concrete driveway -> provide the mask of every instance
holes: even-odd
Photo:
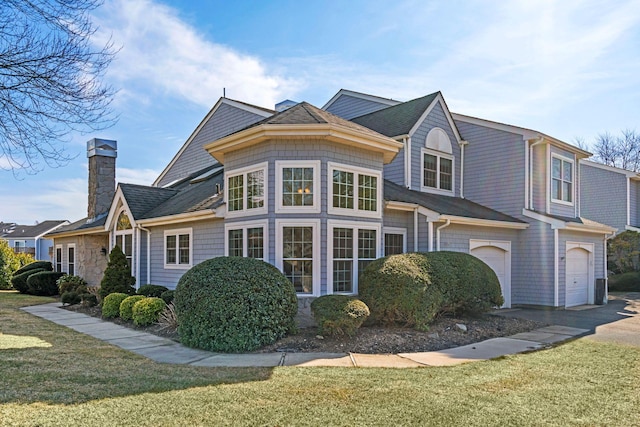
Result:
[[[640,293],[614,293],[609,295],[608,304],[600,306],[592,305],[575,307],[564,310],[525,309],[527,308],[501,310],[496,313],[502,316],[523,318],[555,325],[559,325],[585,329],[590,331],[583,335],[595,340],[621,343],[640,347]]]

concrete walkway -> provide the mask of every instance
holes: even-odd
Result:
[[[460,347],[439,351],[412,353],[390,354],[324,353],[252,353],[238,354],[216,353],[186,347],[169,339],[125,327],[83,314],[61,309],[61,303],[46,304],[21,308],[26,312],[101,340],[161,363],[182,364],[207,367],[257,367],[302,366],[365,367],[408,368],[430,366],[449,366],[473,361],[486,360],[505,355],[520,353],[539,349],[589,332],[587,329],[564,326],[551,326],[505,338],[496,338]]]

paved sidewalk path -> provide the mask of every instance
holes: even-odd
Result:
[[[252,353],[238,354],[216,353],[187,347],[168,339],[144,332],[135,330],[83,314],[61,309],[61,303],[50,303],[36,306],[22,307],[24,311],[47,320],[112,344],[126,350],[146,357],[157,362],[208,367],[257,367],[302,366],[363,367],[407,368],[429,366],[449,366],[473,361],[486,360],[505,355],[531,351],[587,333],[587,329],[576,328],[564,326],[552,326],[504,338],[496,338],[460,347],[444,350],[428,352],[393,354],[323,353]]]

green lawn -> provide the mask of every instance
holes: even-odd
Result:
[[[549,350],[449,368],[393,369],[329,368],[227,369],[200,368],[159,364],[19,311],[17,307],[51,301],[46,298],[25,296],[0,291],[0,425],[97,425],[177,426],[222,425],[501,425],[640,425],[640,349],[582,339]]]

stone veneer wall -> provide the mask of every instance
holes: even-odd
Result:
[[[109,210],[115,191],[115,166],[116,158],[97,155],[89,157],[88,201],[88,218],[95,218],[96,216]]]
[[[108,256],[101,253],[102,248],[108,248],[108,236],[104,235],[87,235],[78,237],[77,248],[77,260],[78,270],[77,274],[84,278],[87,282],[89,286],[99,286],[108,262]]]

